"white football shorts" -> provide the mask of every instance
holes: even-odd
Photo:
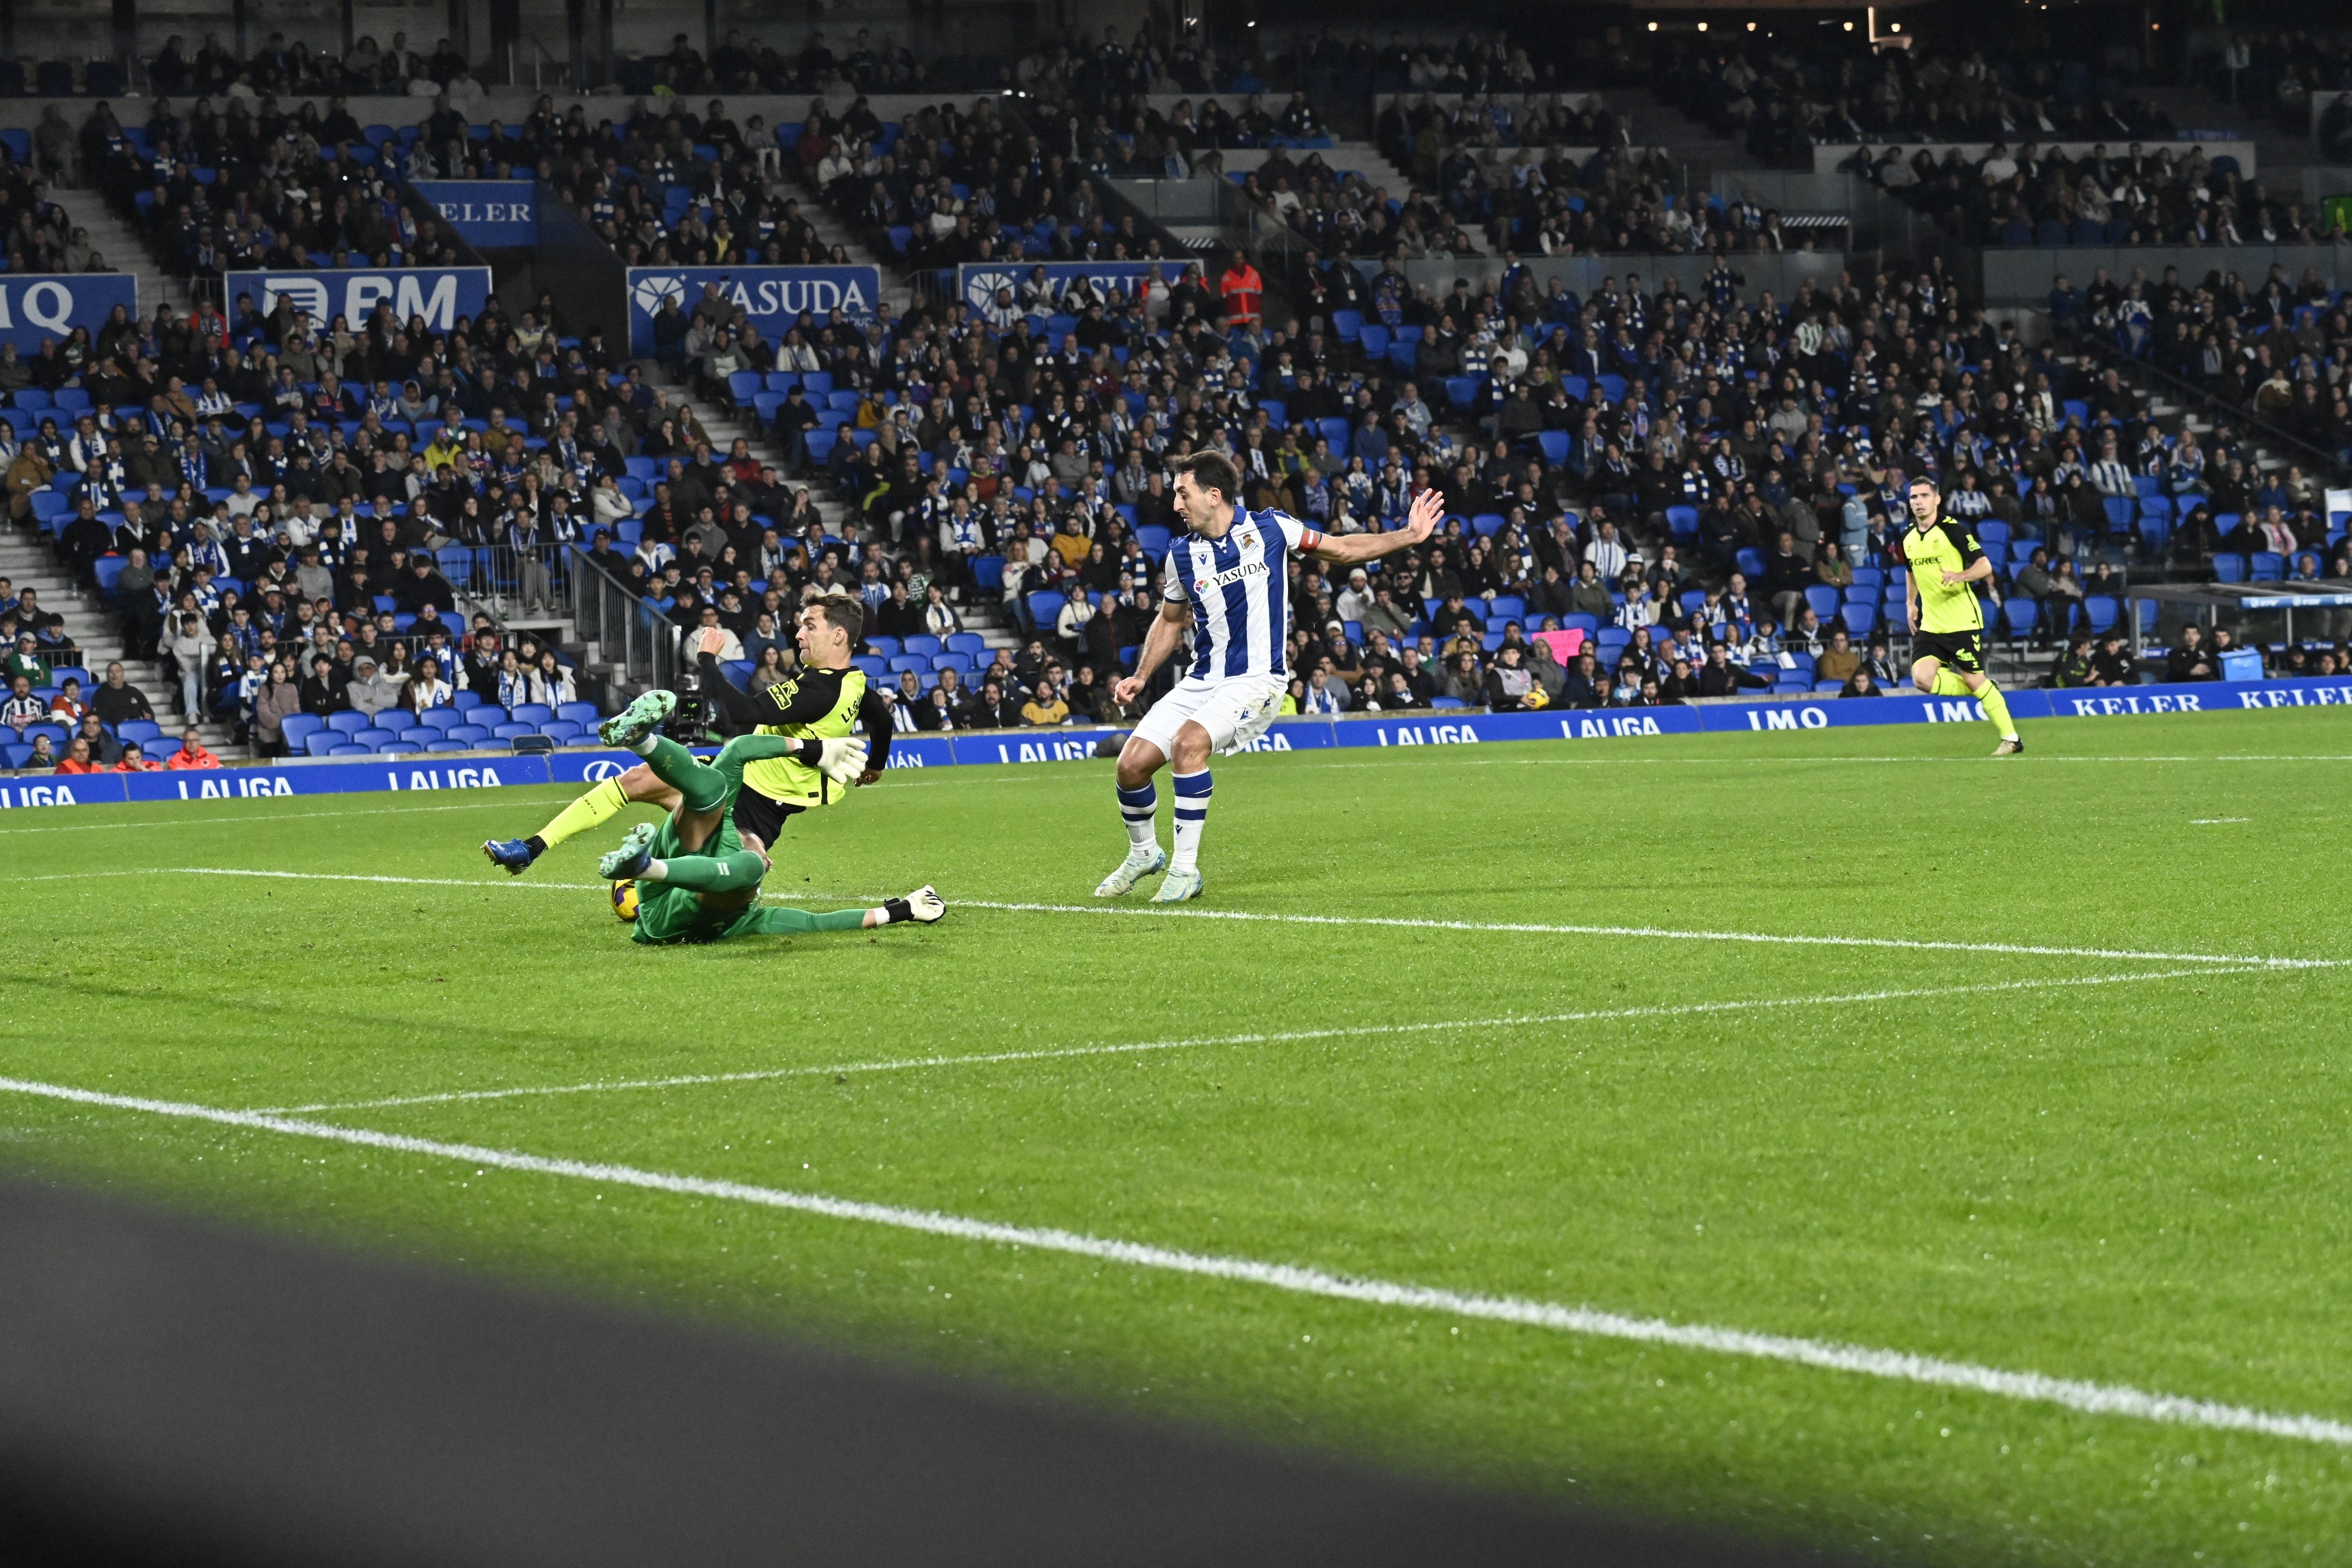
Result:
[[[1166,756],[1173,758],[1176,733],[1186,721],[1198,723],[1209,733],[1215,754],[1237,752],[1265,732],[1278,712],[1287,687],[1287,678],[1280,675],[1211,678],[1187,677],[1157,701],[1137,725],[1133,733],[1155,745]]]

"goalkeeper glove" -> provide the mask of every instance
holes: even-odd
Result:
[[[820,754],[816,764],[826,778],[838,784],[850,784],[865,771],[868,754],[868,744],[861,736],[822,740],[820,743]]]

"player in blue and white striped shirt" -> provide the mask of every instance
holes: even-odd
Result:
[[[1179,901],[1197,896],[1203,886],[1196,857],[1211,794],[1210,754],[1238,752],[1264,732],[1279,710],[1288,679],[1289,558],[1301,552],[1334,563],[1361,564],[1428,539],[1444,512],[1443,497],[1429,490],[1414,500],[1405,527],[1393,532],[1328,536],[1279,511],[1250,512],[1235,503],[1241,479],[1231,458],[1212,450],[1178,461],[1174,509],[1188,529],[1167,556],[1161,611],[1146,636],[1135,671],[1113,687],[1119,701],[1132,701],[1181,644],[1188,624],[1193,634],[1193,658],[1185,677],[1147,713],[1125,743],[1118,766],[1118,801],[1131,839],[1128,858],[1097,888],[1097,897],[1122,897],[1144,876],[1168,869],[1153,902]],[[1157,844],[1155,773],[1172,763],[1175,799],[1173,859]]]

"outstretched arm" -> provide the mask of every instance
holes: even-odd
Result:
[[[1444,497],[1434,489],[1423,491],[1413,502],[1404,528],[1392,531],[1337,536],[1325,534],[1311,553],[1318,560],[1345,564],[1366,563],[1418,544],[1429,538],[1444,511]]]

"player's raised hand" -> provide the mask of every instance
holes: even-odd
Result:
[[[709,627],[700,630],[698,642],[698,652],[717,657],[725,646],[726,633],[723,628]]]
[[[1444,514],[1444,499],[1441,492],[1433,489],[1423,490],[1412,504],[1403,533],[1411,543],[1418,543],[1429,537]]]

